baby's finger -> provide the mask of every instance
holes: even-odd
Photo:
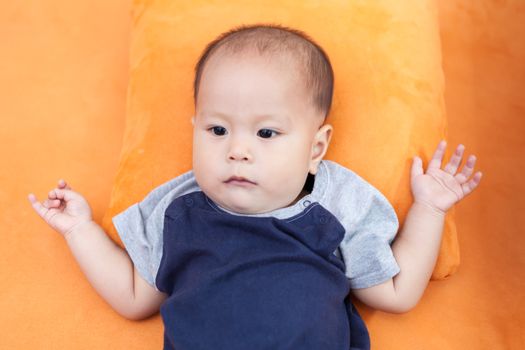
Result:
[[[462,185],[462,188],[464,195],[465,196],[469,194],[479,185],[482,175],[482,173],[478,171],[473,177],[473,178],[466,183]]]
[[[37,213],[37,214],[43,218],[45,217],[45,215],[48,211],[48,209],[47,209],[39,202],[34,194],[30,193],[28,196],[28,198],[32,206]]]
[[[427,168],[427,171],[432,168],[435,168],[439,169],[441,167],[441,163],[446,147],[446,142],[445,140],[441,140],[436,149],[431,160],[430,161]]]
[[[73,199],[78,198],[79,195],[73,191],[68,189],[63,189],[55,188],[55,189],[51,191],[54,191],[54,195],[56,198],[54,199],[58,199],[63,201],[67,203],[68,202]]]
[[[49,209],[50,208],[58,208],[60,206],[61,202],[60,200],[56,199],[54,200],[46,200],[45,207]]]
[[[470,177],[473,172],[474,166],[476,161],[476,157],[474,155],[470,155],[462,169],[461,173],[455,175],[456,180],[461,184],[465,183],[469,177]]]
[[[53,200],[59,199],[57,195],[57,191],[59,190],[63,190],[64,189],[56,188],[48,192],[48,199]]]
[[[58,182],[58,188],[67,189],[71,189],[71,187],[69,186],[65,180],[61,179]]]
[[[411,178],[413,178],[419,175],[423,174],[422,159],[416,156],[413,159],[411,170]]]
[[[444,171],[452,175],[456,173],[460,163],[461,163],[462,158],[465,147],[461,144],[459,144],[456,149],[456,150],[447,164],[444,169]]]

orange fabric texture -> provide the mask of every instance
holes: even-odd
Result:
[[[218,1],[200,0],[160,1],[138,0],[134,4],[134,17],[130,58],[131,63],[126,128],[121,158],[109,207],[103,221],[104,229],[123,247],[111,221],[112,217],[140,200],[155,187],[191,168],[191,146],[192,126],[189,120],[194,113],[192,84],[194,76],[194,66],[206,44],[223,32],[237,25],[275,22],[305,31],[325,49],[333,65],[335,80],[333,107],[327,121],[335,127],[332,142],[325,158],[334,160],[356,172],[379,189],[391,202],[396,210],[401,225],[412,202],[410,187],[410,168],[413,156],[419,154],[425,162],[430,159],[438,141],[445,137],[446,123],[443,99],[444,82],[441,68],[437,10],[431,1],[406,1],[401,5],[391,2],[341,2],[309,1],[299,8],[296,0],[256,1]],[[446,278],[457,269],[459,258],[456,230],[452,210],[447,215],[441,250],[433,275],[434,279]]]
[[[114,311],[93,289],[76,262],[63,238],[46,225],[32,210],[26,195],[33,191],[41,201],[62,177],[87,198],[92,208],[94,220],[100,223],[106,211],[120,163],[119,157],[126,118],[126,93],[129,78],[128,53],[132,3],[128,0],[49,0],[45,1],[0,1],[0,38],[3,45],[0,57],[0,132],[2,165],[0,169],[0,310],[0,349],[162,349],[163,330],[160,314],[140,322],[128,321]],[[447,281],[431,281],[416,309],[401,315],[383,313],[358,305],[370,331],[373,350],[442,349],[516,350],[525,348],[525,306],[523,298],[525,287],[525,200],[525,184],[522,179],[525,172],[525,118],[525,64],[525,6],[522,0],[453,0],[439,2],[439,26],[446,86],[445,93],[449,146],[465,143],[467,155],[473,153],[479,158],[476,167],[484,173],[480,187],[456,206],[456,220],[462,265]],[[420,55],[420,46],[414,46],[414,56]],[[357,25],[350,15],[349,25]],[[398,50],[393,47],[392,60]],[[386,27],[377,27],[378,34]]]

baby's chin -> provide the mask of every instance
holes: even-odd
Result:
[[[214,194],[209,195],[205,193],[210,199],[220,207],[227,210],[238,214],[249,215],[257,214],[261,214],[282,208],[278,203],[263,203],[252,196],[249,198],[241,198],[237,197],[232,199],[230,195],[228,198],[224,198],[221,196],[214,196]]]
[[[272,211],[279,208],[276,207],[269,207],[269,208],[252,205],[249,205],[252,203],[239,203],[238,201],[218,203],[220,206],[230,211],[240,214],[247,215],[260,214]]]

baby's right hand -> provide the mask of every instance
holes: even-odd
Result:
[[[67,185],[65,181],[61,179],[58,183],[58,187],[52,190],[48,194],[48,199],[41,203],[37,201],[36,197],[32,192],[27,196],[37,214],[56,231],[60,233],[66,238],[77,227],[86,222],[92,221],[92,217],[91,208],[83,196],[73,190]]]

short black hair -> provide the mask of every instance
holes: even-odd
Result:
[[[206,46],[195,67],[194,90],[194,102],[196,107],[200,83],[205,65],[217,51],[235,54],[255,50],[260,54],[287,54],[298,62],[305,79],[306,88],[311,91],[311,104],[327,119],[332,103],[334,80],[333,70],[327,54],[317,43],[304,32],[277,24],[255,24],[253,25],[241,25],[221,34]]]

